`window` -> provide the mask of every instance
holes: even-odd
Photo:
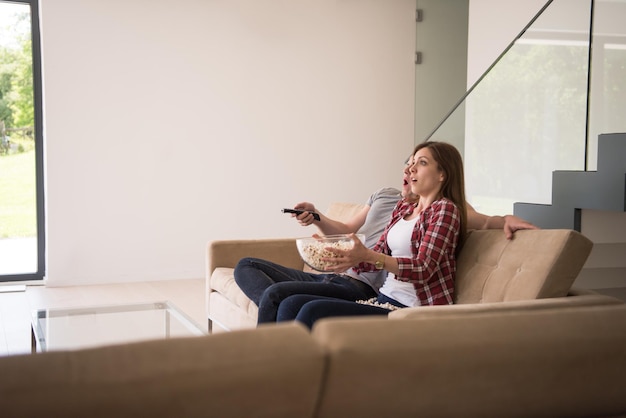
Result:
[[[0,1],[0,281],[42,280],[44,276],[45,267],[44,246],[43,155],[40,48],[37,0],[20,1]]]

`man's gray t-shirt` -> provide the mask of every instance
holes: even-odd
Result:
[[[384,188],[377,191],[370,196],[366,203],[370,207],[363,226],[356,232],[365,235],[365,246],[372,249],[382,234],[391,217],[393,210],[398,202],[402,197],[400,191],[394,188]],[[345,274],[347,274],[370,285],[377,292],[384,282],[387,275],[385,270],[357,273],[351,269]]]
[[[357,233],[365,234],[365,246],[372,249],[382,234],[386,226],[389,222],[393,211],[397,203],[402,198],[400,190],[392,188],[384,188],[377,191],[371,195],[366,203],[370,207],[364,223]]]

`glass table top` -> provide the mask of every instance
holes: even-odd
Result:
[[[32,351],[44,351],[78,349],[105,345],[120,344],[148,340],[182,337],[199,336],[207,334],[192,320],[169,301],[160,302],[64,309],[43,309],[34,311],[32,315]]]

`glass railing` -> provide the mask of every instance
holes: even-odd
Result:
[[[626,132],[626,41],[626,26],[621,23],[626,19],[626,1],[604,0],[554,0],[548,2],[445,118],[426,139],[446,141],[462,145],[465,162],[467,196],[470,203],[478,210],[487,214],[513,213],[513,203],[518,202],[551,204],[552,172],[556,170],[595,170],[597,151],[597,138],[600,133]]]

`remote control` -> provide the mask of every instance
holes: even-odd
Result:
[[[293,213],[297,215],[299,215],[305,212],[306,211],[293,209],[285,208],[281,210],[284,213]],[[320,218],[319,214],[314,212],[310,212],[313,216],[316,221],[318,221],[321,219]]]

